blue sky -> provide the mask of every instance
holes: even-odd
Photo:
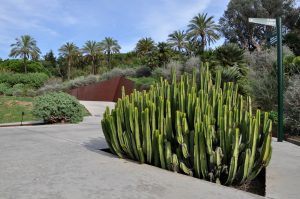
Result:
[[[127,52],[133,50],[136,43],[141,37],[151,37],[157,42],[166,40],[168,35],[175,30],[180,29],[184,29],[192,17],[201,12],[206,12],[214,16],[216,21],[222,16],[229,0],[142,0],[44,0],[1,0],[0,13],[0,58],[7,58],[10,50],[10,44],[14,42],[16,37],[26,34],[33,36],[37,41],[38,46],[44,54],[51,49],[57,54],[57,49],[66,42],[74,42],[80,47],[88,40],[93,40],[100,41],[106,36],[110,36],[117,39],[122,48],[121,52]],[[222,43],[221,39],[217,45]]]

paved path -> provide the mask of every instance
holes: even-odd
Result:
[[[235,199],[246,199],[263,198],[256,195],[182,175],[173,173],[168,171],[144,164],[142,165],[130,161],[117,158],[107,153],[98,150],[98,149],[107,147],[100,125],[100,117],[87,117],[82,123],[75,125],[70,124],[64,125],[53,125],[16,127],[12,128],[6,127],[0,128],[0,199],[38,199],[42,198],[57,199],[101,199],[120,198],[141,199],[145,198],[172,199],[182,198],[189,199],[199,198],[212,199],[226,198]]]
[[[300,199],[300,147],[294,144],[287,142],[278,142],[274,139],[272,144],[273,148],[273,152],[271,161],[266,171],[266,196],[270,198],[279,199]]]
[[[88,111],[90,112],[92,116],[98,116],[98,117],[102,115],[106,108],[106,106],[111,107],[109,108],[113,108],[115,103],[113,102],[107,102],[91,101],[80,101],[81,104],[85,106]]]

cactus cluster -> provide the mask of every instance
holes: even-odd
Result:
[[[251,98],[238,94],[238,85],[231,83],[221,83],[221,75],[217,72],[214,83],[208,67],[204,67],[197,76],[195,70],[191,77],[187,74],[182,75],[177,81],[175,72],[172,73],[172,79],[170,83],[166,80],[161,79],[160,83],[152,86],[149,91],[135,91],[129,96],[124,95],[117,102],[113,110],[106,109],[101,122],[105,137],[111,151],[121,158],[128,158],[169,170],[182,173],[209,181],[227,185],[242,184],[256,177],[262,168],[266,167],[271,157],[272,150],[271,145],[271,133],[272,123],[267,112],[262,115],[260,109],[253,114],[251,104]]]

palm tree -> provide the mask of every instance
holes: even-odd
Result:
[[[187,41],[184,46],[186,53],[187,56],[190,57],[196,56],[197,52],[199,51],[198,46],[196,42],[188,41]]]
[[[206,12],[205,14],[199,14],[193,18],[188,26],[188,37],[194,42],[200,42],[200,51],[203,52],[207,44],[209,45],[216,42],[219,38],[220,37],[218,33],[219,29],[219,27],[213,20],[213,16],[208,17]]]
[[[169,45],[168,43],[164,42],[159,42],[157,45],[158,49],[158,54],[159,64],[160,68],[162,66],[164,66],[164,68],[169,61],[171,56],[171,52],[172,50]]]
[[[112,54],[117,53],[119,53],[121,48],[121,47],[118,43],[118,41],[113,39],[114,38],[109,37],[105,37],[105,39],[104,40],[99,43],[101,44],[99,44],[103,52],[103,53],[107,55],[107,62],[109,67],[111,67],[111,64]]]
[[[92,65],[92,74],[96,75],[96,63],[95,63],[99,54],[100,54],[101,50],[99,43],[98,43],[95,41],[88,40],[84,45],[82,49],[81,50],[83,54],[87,59],[91,61]]]
[[[177,49],[181,53],[184,48],[186,41],[186,35],[184,31],[176,30],[178,31],[174,31],[172,34],[168,35],[168,40],[167,40],[170,45],[175,49]]]
[[[36,44],[36,40],[29,35],[24,35],[20,37],[22,38],[16,38],[16,43],[12,44],[11,45],[12,48],[9,56],[12,57],[21,57],[23,60],[24,68],[24,72],[27,73],[27,69],[26,62],[29,58],[34,59],[38,59],[40,53],[41,53],[39,48],[38,48]]]
[[[155,42],[149,37],[145,37],[147,38],[143,38],[138,41],[136,45],[135,50],[136,51],[138,55],[142,56],[142,57],[149,54],[153,52],[156,48]]]
[[[242,76],[246,77],[248,72],[248,67],[247,67],[244,55],[244,50],[240,48],[237,44],[233,43],[227,43],[217,48],[214,53],[217,60],[221,65],[221,66],[226,68],[231,67],[236,67],[241,76]]]
[[[71,71],[71,67],[73,63],[74,63],[76,58],[80,55],[79,48],[72,42],[67,42],[67,43],[61,46],[61,48],[59,48],[60,55],[64,57],[65,58],[67,62],[68,68],[67,77],[69,81],[70,79]]]

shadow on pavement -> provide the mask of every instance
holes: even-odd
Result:
[[[104,150],[109,148],[104,138],[98,137],[100,138],[95,138],[91,139],[88,141],[83,143],[83,146],[90,151],[103,155],[113,158],[118,158],[118,157],[108,152],[104,152],[106,151]]]

